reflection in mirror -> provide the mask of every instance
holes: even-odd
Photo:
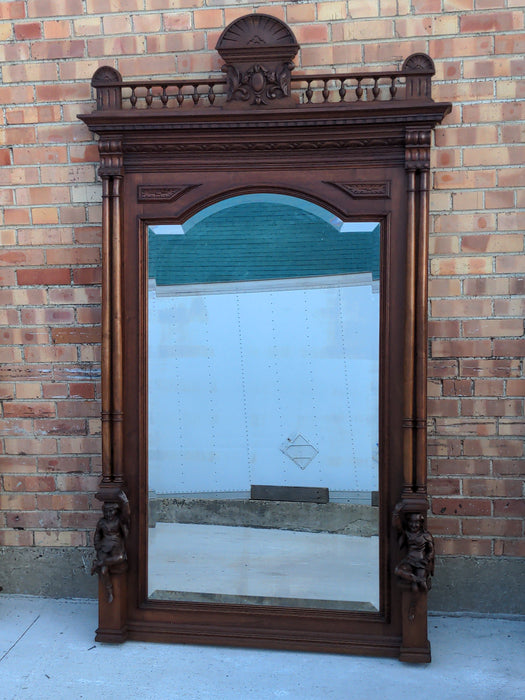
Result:
[[[379,610],[378,501],[378,426],[380,225],[376,222],[343,222],[325,209],[301,199],[282,195],[256,194],[230,198],[205,209],[181,225],[150,225],[148,229],[148,413],[149,532],[148,589],[150,598],[362,610]]]

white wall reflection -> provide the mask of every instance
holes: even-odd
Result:
[[[161,288],[151,283],[149,293],[149,395],[149,461],[150,489],[162,493],[249,492],[251,484],[328,487],[333,492],[378,490],[377,454],[379,294],[370,273],[334,277],[297,279],[284,285],[278,281],[236,284],[236,291],[226,292],[223,285],[209,285],[211,293],[192,293],[192,286]],[[304,439],[287,449],[300,436]],[[300,444],[312,446],[301,451]]]

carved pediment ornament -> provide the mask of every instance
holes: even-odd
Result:
[[[276,18],[262,14],[254,14],[242,17],[228,26],[220,36],[216,48],[226,64],[221,68],[227,75],[228,101],[237,101],[259,105],[290,98],[290,78],[294,65],[292,60],[299,48],[294,35],[288,26]]]

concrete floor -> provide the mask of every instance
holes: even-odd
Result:
[[[97,604],[90,600],[59,600],[0,594],[0,700],[114,700],[118,698],[149,700],[266,700],[285,697],[290,700],[408,700],[522,700],[525,696],[525,621],[462,617],[430,617],[429,632],[433,650],[433,663],[417,666],[403,664],[396,660],[335,655],[130,642],[117,646],[94,643],[94,630],[97,624]]]
[[[329,533],[298,532],[289,530],[159,522],[149,530],[149,553],[148,586],[150,595],[156,591],[177,591],[197,593],[229,594],[231,603],[235,597],[262,597],[257,602],[287,605],[287,598],[299,605],[304,600],[315,606],[315,601],[339,601],[344,608],[344,601],[356,602],[345,607],[359,608],[359,603],[366,603],[369,609],[379,609],[379,595],[378,572],[379,548],[378,537],[359,537]]]

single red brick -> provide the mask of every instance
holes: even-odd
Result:
[[[25,3],[21,0],[13,0],[6,3],[0,3],[0,19],[21,19],[25,18]]]
[[[90,531],[94,529],[101,515],[99,511],[73,512],[63,511],[60,516],[60,525],[65,528],[88,529]]]
[[[38,455],[43,455],[56,454],[57,448],[56,440],[52,438],[18,438],[4,438],[5,448],[6,454],[21,455],[31,454]]]
[[[443,379],[443,394],[446,396],[472,396],[472,381],[469,379]]]
[[[430,338],[442,337],[459,337],[461,333],[461,325],[459,320],[441,320],[429,319],[428,326],[428,333]]]
[[[91,474],[82,474],[80,475],[58,475],[56,478],[57,490],[72,492],[76,491],[81,493],[94,492],[98,489],[99,477]]]
[[[21,313],[21,320],[24,325],[44,325],[60,323],[72,323],[75,319],[75,313],[73,308],[57,308],[49,307],[47,308],[35,308],[23,309]]]
[[[456,339],[452,340],[434,340],[431,344],[433,358],[446,357],[463,357],[490,356],[492,353],[491,341],[482,339],[478,340],[462,339]],[[508,353],[497,353],[500,354],[510,354]]]
[[[51,472],[56,473],[85,473],[89,471],[89,459],[86,457],[62,456],[53,455],[48,457],[38,457],[38,471],[47,473]]]
[[[494,349],[493,353],[495,356],[506,357],[521,357],[525,356],[525,338],[515,339],[500,339],[496,338],[494,341]]]
[[[75,511],[82,510],[89,510],[90,498],[88,494],[79,494],[62,493],[58,494],[37,494],[37,509],[58,511],[63,510]]]
[[[428,491],[432,496],[445,495],[460,495],[460,480],[456,478],[447,477],[449,478],[430,478],[428,481]]]
[[[84,268],[73,269],[73,284],[82,286],[89,285],[98,285],[101,283],[102,275],[102,271],[100,267],[88,267]]]
[[[447,435],[456,436],[464,436],[471,435],[483,437],[494,435],[497,433],[497,421],[494,419],[486,419],[472,418],[468,417],[462,418],[435,418],[435,426],[436,434],[443,436]]]
[[[99,417],[101,409],[99,402],[87,401],[73,401],[69,401],[61,402],[57,402],[57,416],[61,418],[76,417]]]
[[[469,496],[474,496],[519,498],[522,494],[523,482],[517,479],[503,479],[487,478],[483,479],[471,478],[463,479],[463,494]]]
[[[460,376],[489,377],[515,377],[521,374],[520,360],[502,359],[487,360],[483,359],[460,359]]]
[[[429,456],[447,456],[452,457],[460,455],[462,450],[462,443],[460,439],[444,438],[429,435],[427,449]]]
[[[485,14],[479,13],[465,14],[460,17],[460,29],[461,33],[470,33],[479,34],[485,32],[503,32],[515,29],[521,29],[523,25],[523,19],[520,26],[516,26],[517,13],[500,11]]]
[[[48,399],[53,398],[66,398],[68,395],[68,385],[64,383],[52,383],[50,384],[42,384],[43,397]]]
[[[54,476],[3,476],[4,487],[6,491],[28,492],[39,491],[54,491],[56,487]]]
[[[516,539],[512,540],[502,540],[502,550],[501,554],[504,556],[508,556],[525,557],[525,539]]]
[[[444,398],[428,398],[428,410],[429,416],[459,416],[459,409],[460,405],[458,399]]]
[[[476,439],[466,438],[463,442],[464,456],[474,456],[478,455],[487,457],[491,456],[498,457],[521,457],[523,454],[523,446],[522,441],[518,440],[506,439],[480,438]]]
[[[517,520],[492,518],[477,518],[473,519],[465,519],[462,523],[462,531],[465,536],[497,536],[510,537],[521,535],[522,524],[521,520]]]
[[[464,293],[468,296],[484,296],[509,295],[509,280],[504,278],[498,277],[496,278],[487,277],[483,278],[470,278],[464,280]]]
[[[29,403],[23,402],[13,401],[4,405],[4,416],[9,417],[54,417],[56,412],[55,405],[53,402],[42,401]]]
[[[69,386],[69,394],[71,398],[81,398],[90,399],[95,398],[95,387],[93,384],[83,383],[71,383]]]
[[[75,327],[73,328],[59,328],[53,329],[51,333],[53,343],[64,343],[78,344],[101,343],[101,329],[98,327]]]
[[[427,523],[428,529],[434,536],[439,535],[460,535],[460,519],[455,517],[440,516],[436,517],[428,516]]]
[[[463,416],[521,416],[523,413],[523,408],[522,401],[517,399],[470,399],[466,398],[461,401],[461,412]]]
[[[27,0],[28,10],[28,17],[66,16],[74,15],[83,16],[84,11],[82,0],[53,0],[53,3],[48,0]],[[106,1],[105,5],[106,9],[102,11],[107,11],[108,6]]]
[[[428,377],[455,377],[458,373],[458,364],[456,360],[430,360],[428,364]]]
[[[508,498],[500,500],[495,498],[494,502],[494,517],[518,517],[522,518],[525,517],[525,498],[519,498],[513,499]]]
[[[83,306],[77,308],[77,318],[78,324],[86,324],[99,326],[101,321],[101,310],[100,306],[94,307]]]
[[[58,527],[60,520],[58,512],[48,511],[29,511],[31,512],[11,513],[7,513],[7,526],[13,528],[49,528]]]
[[[34,428],[36,434],[43,435],[63,436],[76,435],[83,435],[87,434],[87,426],[85,420],[77,419],[37,419]]]
[[[504,379],[496,379],[491,378],[487,379],[474,379],[474,395],[479,396],[503,396],[504,392]]]
[[[27,546],[33,546],[34,542],[33,539],[33,532],[27,531],[8,530],[4,531],[0,530],[0,546],[16,546],[20,547]]]

